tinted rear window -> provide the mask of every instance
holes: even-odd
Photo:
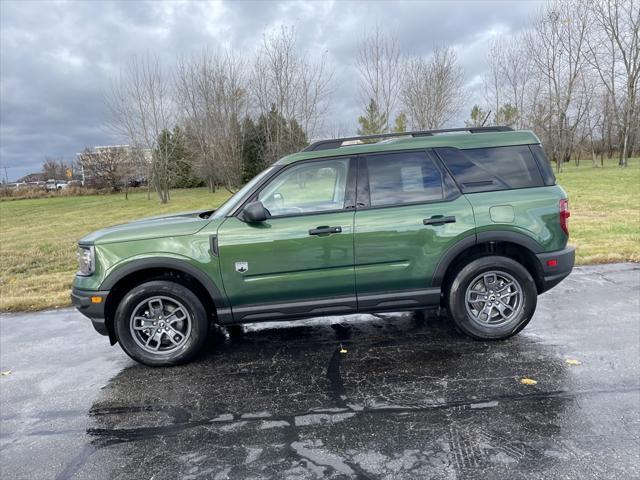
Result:
[[[436,150],[465,193],[545,186],[536,161],[528,145],[518,146],[487,148],[461,150],[453,148],[441,148]]]
[[[396,205],[441,200],[443,196],[441,173],[425,152],[402,152],[404,153],[387,154],[368,156],[366,159],[369,178],[370,198],[371,206]]]
[[[556,180],[552,166],[541,145],[531,145],[530,148],[532,152],[538,163],[545,185],[556,185]]]

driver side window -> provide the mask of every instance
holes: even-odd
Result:
[[[344,208],[344,203],[349,159],[338,159],[306,163],[290,167],[266,185],[257,196],[272,216],[290,215],[338,210]]]

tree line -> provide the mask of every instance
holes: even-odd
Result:
[[[128,143],[130,151],[151,151],[151,157],[144,165],[149,183],[156,191],[162,203],[169,201],[171,187],[195,183],[205,184],[212,191],[219,187],[233,191],[261,170],[283,156],[297,151],[307,145],[318,129],[327,105],[331,75],[324,57],[314,58],[296,49],[295,29],[284,27],[276,33],[264,36],[262,46],[251,61],[235,52],[204,52],[199,55],[179,59],[173,69],[163,67],[158,58],[149,55],[133,58],[114,82],[106,98],[111,129]]]
[[[573,157],[578,161],[582,154],[587,154],[595,165],[599,155],[601,163],[604,156],[611,158],[617,153],[619,166],[627,166],[629,157],[640,148],[640,103],[638,95],[640,72],[640,9],[638,0],[568,0],[547,4],[532,21],[530,28],[514,38],[496,39],[489,51],[489,74],[485,77],[486,109],[493,112],[492,123],[532,129],[542,140],[552,161],[556,162],[558,169]],[[486,115],[483,107],[476,105],[472,111],[470,123],[476,126]]]
[[[343,127],[326,119],[335,85],[334,72],[326,57],[298,49],[295,28],[285,27],[264,36],[258,50],[252,56],[233,51],[207,51],[178,59],[169,68],[152,55],[136,57],[126,64],[106,96],[110,128],[129,145],[129,152],[150,152],[150,155],[128,155],[128,166],[133,162],[149,181],[149,189],[154,188],[162,202],[169,201],[171,187],[201,185],[233,191],[257,173],[286,154],[294,153],[321,136],[344,136]],[[532,18],[529,26],[520,34],[495,39],[487,53],[488,73],[484,79],[484,104],[473,105],[466,126],[501,125],[531,129],[542,139],[550,159],[560,168],[564,162],[587,153],[593,159],[617,155],[620,166],[626,166],[628,158],[639,149],[640,106],[637,92],[640,73],[640,14],[637,0],[570,0],[548,3]],[[442,128],[461,118],[471,96],[464,71],[452,46],[437,45],[429,56],[405,54],[397,38],[377,25],[360,40],[354,60],[359,76],[361,115],[358,119],[358,135]]]

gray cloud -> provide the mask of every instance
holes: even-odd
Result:
[[[196,2],[21,2],[4,0],[0,4],[0,162],[8,169],[10,180],[38,169],[45,156],[60,157],[70,160],[84,147],[117,141],[104,127],[106,115],[102,96],[128,57],[147,52],[159,55],[168,66],[178,57],[220,47],[230,47],[249,56],[258,47],[264,33],[283,25],[295,25],[300,49],[319,56],[325,53],[335,72],[335,91],[327,122],[344,130],[355,130],[357,116],[360,112],[357,73],[353,65],[358,41],[376,21],[386,30],[398,36],[403,52],[427,55],[437,43],[455,46],[471,85],[476,85],[472,98],[481,99],[475,80],[484,72],[487,41],[493,32],[512,32],[521,30],[540,4],[535,2],[385,2],[381,1],[363,2]]]

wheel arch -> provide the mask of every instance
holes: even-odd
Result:
[[[111,344],[115,344],[117,340],[113,326],[114,318],[117,307],[126,293],[139,284],[148,281],[162,279],[173,281],[193,290],[203,303],[209,314],[214,315],[217,320],[223,322],[231,315],[226,299],[211,278],[197,268],[184,261],[171,258],[155,258],[153,259],[140,259],[131,261],[110,273],[100,285],[100,289],[109,291],[105,304],[105,323],[109,336]]]
[[[544,290],[544,272],[535,254],[543,252],[541,245],[530,237],[516,232],[496,231],[498,232],[484,232],[463,239],[448,250],[437,265],[431,286],[442,288],[443,293],[447,290],[457,272],[466,264],[479,257],[493,255],[501,255],[516,260],[528,270],[535,282],[539,294]]]

